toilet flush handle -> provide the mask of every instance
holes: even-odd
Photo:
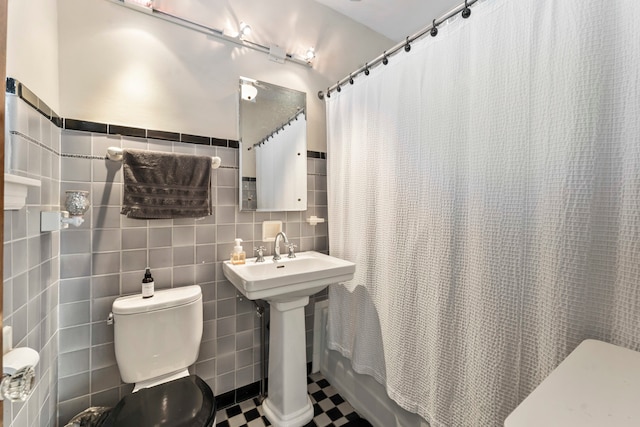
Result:
[[[114,321],[114,317],[112,312],[110,312],[108,316],[107,323],[107,325],[113,325]]]

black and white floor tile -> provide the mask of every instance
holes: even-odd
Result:
[[[308,389],[314,409],[314,419],[304,427],[319,427],[350,426],[368,427],[372,425],[357,414],[348,402],[343,399],[321,374],[315,373],[307,377]],[[217,427],[262,427],[271,425],[265,416],[258,400],[254,398],[225,409],[218,411],[216,417]]]

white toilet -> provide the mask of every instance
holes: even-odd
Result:
[[[196,361],[202,336],[203,320],[202,292],[198,285],[157,291],[152,298],[142,298],[141,294],[117,298],[112,305],[114,328],[114,339],[116,358],[122,379],[125,383],[134,383],[133,394],[124,397],[110,413],[104,426],[158,426],[169,427],[188,426],[207,427],[215,425],[215,403],[213,393],[208,385],[196,375],[189,375],[188,367]]]

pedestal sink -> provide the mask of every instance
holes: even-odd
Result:
[[[355,263],[315,252],[310,251],[296,254],[296,258],[283,257],[277,262],[272,261],[271,257],[266,257],[264,262],[256,263],[254,258],[248,259],[244,265],[233,265],[228,261],[223,262],[223,271],[228,280],[246,297],[251,300],[260,299],[266,300],[271,305],[270,330],[271,334],[269,350],[269,394],[263,403],[263,409],[267,418],[276,427],[297,427],[306,425],[313,417],[313,407],[307,393],[304,307],[309,303],[309,296],[315,294],[330,284],[351,280],[355,271]]]

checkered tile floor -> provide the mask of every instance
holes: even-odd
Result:
[[[337,392],[324,378],[321,374],[317,373],[307,377],[308,389],[314,409],[314,419],[304,427],[363,426],[372,426],[367,421],[359,417],[350,404],[343,399]],[[237,405],[218,411],[216,415],[217,427],[260,427],[272,425],[265,416],[257,399],[250,399]]]

